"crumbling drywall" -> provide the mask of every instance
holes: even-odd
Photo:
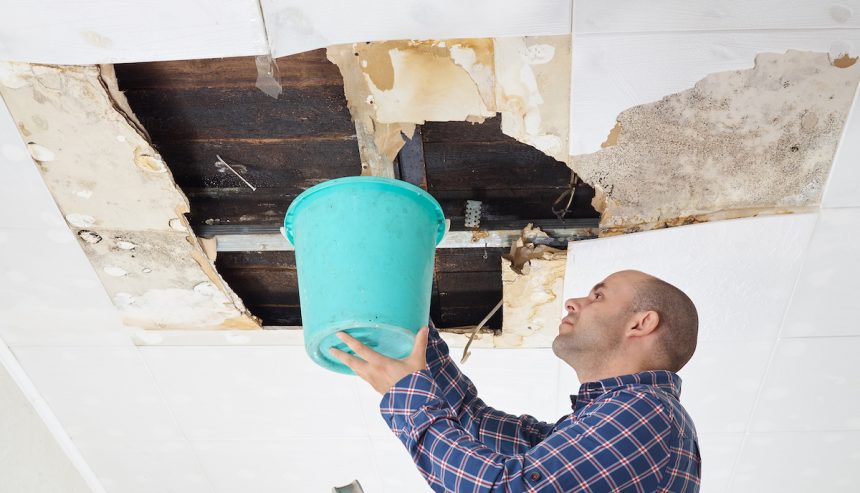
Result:
[[[562,161],[568,160],[570,63],[570,36],[528,37],[369,42],[328,47],[328,58],[338,66],[344,79],[344,88],[350,111],[356,123],[365,174],[384,174],[403,144],[402,133],[411,138],[415,125],[430,121],[482,121],[501,112],[503,132]]]
[[[601,235],[614,234],[717,219],[808,210],[818,205],[860,74],[860,66],[845,58],[833,64],[828,54],[790,51],[783,54],[760,53],[753,69],[710,74],[690,89],[664,98],[657,102],[634,107],[622,112],[602,151],[570,158],[570,167],[598,191],[593,204],[601,213]]]
[[[0,93],[15,121],[47,186],[126,324],[147,328],[203,329],[222,328],[259,328],[259,323],[245,309],[241,301],[222,280],[183,216],[190,209],[187,199],[177,187],[167,166],[150,144],[142,128],[117,90],[111,67],[83,66],[53,66],[2,61],[0,65]]]

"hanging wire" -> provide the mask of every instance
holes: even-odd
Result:
[[[576,187],[580,181],[579,177],[571,170],[571,178],[569,187],[552,203],[552,211],[559,220],[564,220],[565,216],[570,212],[570,208],[575,194]],[[564,209],[558,209],[557,206],[563,201],[566,196],[568,199]]]

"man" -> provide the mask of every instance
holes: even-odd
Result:
[[[567,299],[565,303],[566,312],[553,345],[553,352],[575,370],[581,384],[577,396],[571,396],[573,412],[551,425],[527,415],[513,416],[491,408],[478,398],[474,385],[455,365],[432,323],[419,331],[411,356],[397,361],[371,350],[343,332],[338,335],[361,358],[333,349],[334,354],[383,395],[380,407],[383,417],[407,449],[434,492],[698,492],[701,462],[694,425],[679,401],[681,381],[676,373],[690,360],[696,346],[698,319],[694,304],[684,293],[664,281],[638,271],[623,271],[612,274],[593,288],[587,297]]]

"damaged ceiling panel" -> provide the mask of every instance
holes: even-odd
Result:
[[[149,142],[147,136],[119,92],[110,66],[53,66],[6,62],[0,64],[0,93],[11,113],[49,190],[124,320],[127,324],[149,328],[256,328],[260,325],[244,308],[241,301],[223,281],[185,219],[189,206],[187,199],[177,187],[167,166]]]
[[[568,158],[569,114],[570,36],[539,36],[531,37],[372,42],[328,47],[328,58],[340,68],[350,111],[360,135],[373,136],[373,144],[364,145],[362,159],[365,169],[373,167],[370,163],[382,162],[387,169],[403,144],[401,133],[411,138],[414,125],[432,121],[466,121],[479,123],[500,113],[503,133],[534,147],[559,161],[566,162]],[[378,151],[376,156],[365,151],[374,148]]]
[[[847,57],[833,63],[828,54],[790,51],[784,54],[759,54],[754,69],[717,73],[703,78],[692,89],[665,97],[658,102],[634,107],[622,113],[603,150],[590,154],[572,157],[571,168],[598,191],[594,207],[602,211],[601,224],[602,235],[764,213],[798,212],[817,207],[860,75],[860,66]]]
[[[370,92],[354,97],[336,65],[327,60],[326,49],[278,58],[276,80],[282,91],[276,100],[256,88],[257,71],[253,57],[115,65],[120,87],[191,204],[188,220],[199,236],[276,232],[290,203],[300,192],[324,180],[355,175],[405,172],[408,165],[425,178],[427,190],[439,201],[455,232],[465,231],[465,205],[468,200],[480,201],[480,229],[519,230],[530,222],[557,228],[573,227],[586,220],[589,227],[596,226],[597,213],[590,205],[594,189],[580,182],[566,212],[567,224],[558,220],[552,204],[570,189],[570,169],[563,163],[502,133],[502,117],[495,112],[482,123],[463,122],[385,123],[373,121],[371,112],[353,119],[349,107],[353,100],[365,104]],[[484,230],[473,235],[478,246],[483,238],[491,244],[478,248],[444,248],[437,251],[430,315],[441,328],[454,329],[476,323],[502,298],[501,257],[508,249],[494,246]],[[301,326],[294,253],[290,251],[220,251],[215,261],[218,271],[266,326]],[[470,67],[471,74],[451,58],[451,50],[423,43],[445,56],[439,59],[484,103],[496,105],[493,40],[476,40],[476,44],[487,48],[471,62],[472,48],[455,49],[459,62]],[[352,64],[356,52],[377,43],[332,47],[327,56],[342,56],[352,74],[347,79],[366,80],[361,62]],[[526,73],[540,83],[543,69],[555,62],[568,64],[559,47],[550,63],[529,66]],[[397,152],[414,127],[413,162]],[[477,85],[479,59],[491,83]],[[494,330],[502,328],[501,310],[487,324]],[[390,127],[374,136],[360,135],[365,123],[370,131]],[[421,48],[421,43],[391,43],[394,47]],[[236,170],[238,177],[218,162],[218,156]],[[386,86],[384,74],[374,74],[382,88]],[[382,154],[387,153],[386,163],[369,159]],[[394,63],[387,83],[395,86]],[[570,195],[566,195],[557,209],[564,209]],[[383,61],[367,59],[368,68]],[[527,56],[530,39],[514,41],[525,44]],[[541,115],[544,122],[553,120],[551,114]],[[389,53],[380,50],[384,60],[391,60]],[[557,104],[565,112],[568,105],[564,102]],[[369,91],[368,85],[351,87]],[[559,86],[567,93],[566,80]]]

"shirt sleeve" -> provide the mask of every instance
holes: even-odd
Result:
[[[554,428],[555,424],[541,421],[532,416],[525,414],[519,416],[508,414],[488,406],[482,399],[478,398],[476,387],[470,379],[460,371],[449,355],[449,349],[431,320],[428,325],[430,329],[426,356],[429,374],[440,391],[440,395],[452,410],[465,431],[486,446],[499,453],[511,454],[524,452],[545,438]]]
[[[382,397],[381,412],[391,428],[408,450],[417,466],[435,492],[474,492],[552,492],[574,490],[615,491],[633,487],[638,491],[657,491],[663,481],[670,454],[668,445],[672,431],[667,412],[658,400],[638,391],[622,390],[611,393],[591,403],[578,418],[561,427],[540,443],[523,453],[509,454],[498,453],[475,439],[460,426],[454,411],[440,395],[440,390],[426,369],[407,374]]]

